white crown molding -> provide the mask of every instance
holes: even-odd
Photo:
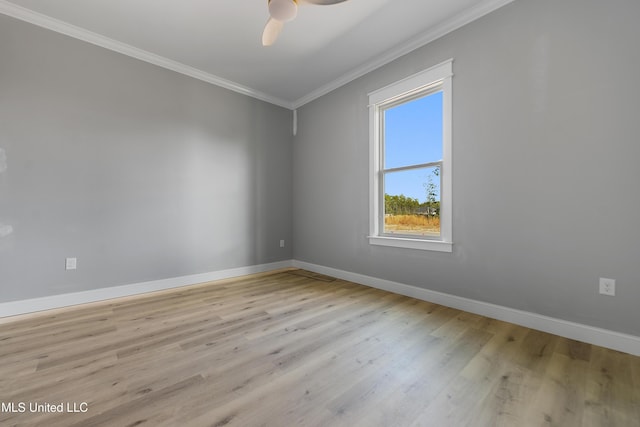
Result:
[[[439,25],[416,37],[395,47],[373,60],[345,74],[339,78],[315,90],[293,102],[293,108],[296,109],[344,85],[399,58],[400,57],[417,49],[477,19],[514,1],[515,0],[487,0],[443,22]]]
[[[82,28],[14,4],[6,0],[0,0],[0,13],[122,54],[171,70],[232,91],[289,109],[294,110],[378,68],[451,32],[513,1],[514,0],[487,0],[457,15],[413,39],[401,44],[373,60],[345,74],[339,78],[315,90],[293,102],[281,99],[186,65],[101,35]]]
[[[299,268],[361,284],[375,288],[450,307],[491,318],[497,319],[579,341],[604,347],[640,356],[640,337],[550,317],[453,295],[434,291],[409,285],[305,262],[294,260],[292,266]]]
[[[30,299],[0,303],[0,324],[3,318],[32,313],[117,298],[182,287],[202,283],[253,274],[277,270],[292,267],[292,260],[236,268],[170,278],[138,283],[97,289],[72,293],[55,295]]]
[[[115,40],[20,6],[5,0],[0,0],[0,13],[68,36],[129,56],[181,74],[254,98],[289,109],[293,109],[292,103],[250,88],[192,67]]]

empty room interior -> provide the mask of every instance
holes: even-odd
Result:
[[[640,48],[640,2],[633,0],[276,0],[156,1],[0,0],[0,424],[10,426],[640,426]]]

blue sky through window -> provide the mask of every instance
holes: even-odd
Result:
[[[384,113],[385,130],[384,167],[386,169],[438,161],[442,159],[443,115],[442,117],[442,92],[437,92],[388,109]],[[439,195],[440,179],[433,174],[433,168],[391,173],[386,175],[385,182],[385,193],[392,195],[403,195],[417,199],[421,202],[427,201],[425,187],[431,175],[432,182],[437,186],[437,200],[441,199]]]

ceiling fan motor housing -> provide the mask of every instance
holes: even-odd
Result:
[[[269,12],[272,18],[278,21],[283,22],[287,22],[292,20],[296,17],[297,13],[297,3],[293,0],[270,0],[268,4]]]

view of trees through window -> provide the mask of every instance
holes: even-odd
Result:
[[[440,233],[440,213],[439,180],[440,170],[438,166],[434,168],[430,168],[430,172],[426,174],[427,178],[423,184],[425,194],[422,202],[418,198],[408,197],[403,194],[399,194],[392,195],[385,193],[385,214],[384,225],[385,233],[391,233],[428,236],[438,236]]]

